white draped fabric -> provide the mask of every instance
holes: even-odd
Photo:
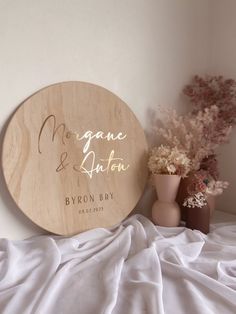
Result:
[[[146,218],[140,215],[134,215],[115,228],[109,229],[96,229],[68,238],[56,236],[43,236],[35,237],[21,241],[0,240],[0,314],[7,314],[109,314],[126,314],[163,313],[176,314],[181,313],[218,314],[236,313],[236,224],[219,224],[211,225],[211,231],[207,236],[198,231],[193,231],[183,227],[173,228],[156,227]]]

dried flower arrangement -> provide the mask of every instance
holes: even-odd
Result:
[[[208,76],[205,78],[200,77],[196,75],[193,79],[193,82],[185,87],[183,93],[189,98],[190,102],[193,106],[193,112],[209,108],[214,105],[219,108],[218,123],[218,128],[222,129],[228,126],[232,126],[236,124],[236,81],[232,79],[224,79],[223,76]]]
[[[148,167],[151,173],[154,174],[168,174],[173,175],[175,174],[185,178],[190,169],[190,160],[187,156],[185,152],[180,150],[176,147],[170,148],[172,147],[162,145],[158,147],[155,147],[151,150],[150,155],[148,162]]]
[[[181,150],[185,151],[188,157],[190,158],[192,171],[200,169],[201,162],[206,158],[214,153],[215,149],[222,143],[227,141],[232,127],[228,127],[219,133],[216,128],[216,124],[218,113],[218,108],[215,106],[198,111],[196,114],[190,113],[186,115],[178,115],[175,110],[168,110],[165,118],[162,122],[162,127],[158,129],[159,134],[161,134],[167,144],[172,147],[176,147]]]
[[[195,75],[192,84],[186,86],[183,93],[188,97],[192,106],[191,112],[186,115],[179,115],[173,110],[167,110],[165,117],[161,122],[161,126],[157,130],[162,136],[171,151],[174,149],[183,152],[189,160],[188,171],[192,174],[191,178],[191,182],[187,188],[189,196],[184,200],[184,206],[191,207],[201,207],[205,205],[208,194],[217,195],[222,193],[224,189],[228,187],[228,182],[219,181],[219,177],[218,164],[216,156],[216,150],[220,145],[229,141],[229,136],[233,127],[236,123],[236,81],[229,79],[225,79],[221,76],[207,76],[205,79]]]
[[[205,129],[207,135],[210,142],[217,147],[220,145],[229,141],[229,136],[232,130],[232,127],[236,125],[236,81],[232,79],[225,79],[221,76],[208,76],[204,78],[195,75],[192,84],[186,86],[183,93],[188,97],[193,107],[192,115],[196,115],[201,111],[215,107],[217,108],[217,113],[213,118],[214,124],[210,123]],[[202,193],[206,199],[205,195],[218,195],[222,193],[224,189],[228,187],[228,182],[223,181],[219,181],[219,171],[218,171],[216,155],[214,149],[211,154],[203,158],[200,164],[200,177],[205,184],[206,188]],[[188,191],[190,198],[193,193],[189,186]],[[185,206],[189,206],[190,205],[187,198]]]
[[[214,196],[218,195],[222,193],[224,189],[228,187],[228,182],[224,181],[216,181],[210,174],[207,170],[203,170],[201,169],[196,172],[193,175],[188,186],[187,191],[189,195],[184,201],[183,205],[192,208],[196,206],[198,207],[202,207],[207,204],[206,197],[206,195],[214,195]]]

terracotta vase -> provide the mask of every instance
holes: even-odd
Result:
[[[212,196],[207,197],[207,205],[206,205],[202,207],[198,207],[190,208],[183,206],[183,203],[185,199],[189,195],[187,191],[187,188],[191,182],[194,174],[190,174],[187,178],[181,179],[180,185],[176,199],[180,207],[181,211],[181,220],[186,222],[186,227],[192,229],[196,229],[202,231],[202,232],[207,234],[209,232],[210,218],[212,214],[214,206],[214,200],[210,197]]]
[[[183,179],[183,178],[181,179],[179,188],[176,200],[180,207],[181,211],[181,219],[182,221],[186,221],[186,207],[182,205],[186,197],[188,197],[187,186],[191,183],[193,176],[193,174],[190,174],[189,176]],[[211,217],[215,209],[215,203],[216,205],[215,196],[208,194],[207,197],[207,202],[210,209],[210,217]]]
[[[175,201],[180,181],[180,176],[176,175],[154,175],[154,182],[157,194],[158,200],[153,204],[152,209],[152,218],[154,223],[161,226],[170,227],[174,227],[179,225],[180,221],[180,209],[178,205]]]
[[[186,227],[191,229],[193,230],[195,229],[200,231],[206,234],[209,232],[210,220],[210,210],[208,205],[206,205],[202,207],[187,208],[186,206]]]
[[[183,204],[185,199],[188,195],[187,188],[190,183],[192,179],[192,175],[189,175],[189,176],[185,178],[181,178],[181,179],[177,195],[176,200],[179,205],[181,212],[181,219],[182,221],[186,221],[186,214],[187,216],[186,208]]]

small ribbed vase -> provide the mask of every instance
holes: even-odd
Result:
[[[161,226],[170,227],[175,227],[179,225],[180,221],[181,214],[179,206],[175,201],[179,186],[181,177],[177,175],[164,175],[158,174],[153,176],[153,179],[155,186],[158,199],[152,206],[152,219],[154,223]]]

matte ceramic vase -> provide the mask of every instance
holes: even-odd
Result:
[[[181,211],[181,220],[186,221],[187,219],[187,208],[184,206],[183,205],[185,198],[188,197],[187,187],[191,182],[193,178],[193,174],[190,174],[187,178],[181,179],[179,188],[176,200],[180,207]],[[211,218],[213,214],[216,206],[216,197],[213,195],[208,194],[206,199],[210,210],[210,216]]]
[[[176,200],[179,205],[181,212],[181,219],[182,221],[186,221],[187,215],[186,207],[184,206],[183,205],[185,199],[188,195],[187,188],[190,183],[192,179],[192,175],[190,174],[189,176],[185,178],[181,178],[180,184],[177,195]]]
[[[152,219],[154,223],[161,226],[170,227],[175,227],[179,225],[180,221],[180,209],[178,205],[175,200],[177,194],[180,181],[180,176],[176,175],[154,175],[154,182],[157,194],[158,200],[153,204],[152,209]]]
[[[208,204],[202,207],[186,208],[186,227],[191,229],[193,230],[195,229],[200,231],[206,234],[209,233],[210,225],[210,210]]]

